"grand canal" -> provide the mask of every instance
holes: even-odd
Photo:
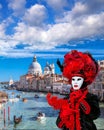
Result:
[[[20,91],[12,90],[3,90],[7,92],[10,98],[13,97],[14,97],[15,99],[16,95],[21,95],[21,98],[16,102],[12,102],[8,101],[3,107],[0,111],[0,129],[8,129],[13,130],[20,129],[24,129],[33,130],[31,129],[38,130],[59,130],[56,125],[55,123],[58,113],[58,111],[53,110],[47,103],[46,98],[46,94],[40,93],[36,93],[40,96],[38,97],[40,98],[34,98],[34,95],[37,94],[32,92],[28,92],[24,93]],[[95,120],[96,125],[98,130],[104,130],[104,105],[102,102],[100,105],[101,111],[101,115],[99,119]],[[38,112],[42,112],[45,113],[46,117],[46,120],[41,121],[35,120],[35,118]],[[18,118],[21,114],[22,116],[22,120],[19,124],[15,125],[14,126],[13,118],[15,114]],[[6,121],[4,124],[4,116],[3,112],[4,108],[6,111]],[[8,120],[8,106],[10,109],[10,120]],[[27,102],[23,102],[22,99],[22,98],[26,98],[27,100]],[[60,96],[59,94],[58,96]]]

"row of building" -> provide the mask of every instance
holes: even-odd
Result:
[[[38,62],[36,56],[34,56],[33,61],[29,67],[28,72],[26,75],[22,75],[20,78],[20,82],[19,80],[17,87],[18,90],[31,91],[35,91],[50,92],[64,94],[66,94],[70,92],[70,88],[71,86],[72,85],[68,84],[68,80],[64,77],[61,75],[55,74],[55,68],[54,64],[52,64],[46,63],[46,65],[43,71],[43,75],[42,73],[42,69],[41,66]],[[100,61],[98,61],[99,67],[100,65],[100,70],[98,75],[96,79],[92,84],[88,86],[90,92],[91,92],[98,95],[99,96],[101,101],[104,101],[104,60]]]
[[[22,75],[20,78],[20,81],[17,88],[18,90],[33,91],[53,92],[65,94],[65,93],[69,93],[70,89],[70,85],[67,83],[67,79],[65,78],[61,75],[55,74],[55,67],[53,63],[51,64],[50,65],[47,61],[45,68],[44,66],[43,74],[42,72],[42,68],[40,64],[38,62],[36,56],[34,56],[33,61],[29,67],[28,72],[26,75]]]
[[[100,69],[95,81],[89,86],[89,91],[99,96],[101,101],[104,101],[104,60],[100,60],[102,61],[98,61],[98,63],[100,67]]]

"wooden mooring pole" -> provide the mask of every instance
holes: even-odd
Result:
[[[5,127],[6,119],[6,111],[4,107],[4,125]]]
[[[8,105],[8,120],[10,120],[10,107]]]

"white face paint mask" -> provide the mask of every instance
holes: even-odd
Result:
[[[72,79],[71,83],[74,90],[79,90],[81,87],[83,83],[84,79],[84,78],[76,76],[74,76],[73,78],[72,76]]]

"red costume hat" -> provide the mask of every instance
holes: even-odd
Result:
[[[69,79],[70,84],[71,82],[71,80],[73,76],[79,76],[84,78],[84,83],[85,81],[87,85],[91,84],[95,78],[98,72],[98,68],[99,68],[97,63],[92,57],[89,53],[85,53],[79,52],[76,50],[72,50],[71,52],[67,53],[64,57],[64,61],[63,72],[63,76]]]

